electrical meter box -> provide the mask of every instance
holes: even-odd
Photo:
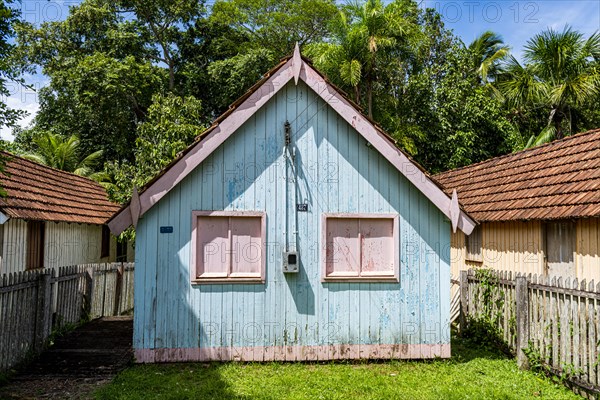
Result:
[[[283,273],[299,273],[299,257],[297,252],[292,251],[290,252],[283,252]]]

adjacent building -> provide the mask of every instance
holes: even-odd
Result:
[[[126,258],[126,246],[119,246],[105,224],[108,218],[120,207],[109,201],[103,187],[90,179],[48,167],[8,153],[2,153],[7,159],[5,173],[0,175],[0,184],[6,195],[0,198],[0,274],[24,271],[29,269],[57,267],[78,264],[114,261],[118,258]]]
[[[554,277],[573,278],[600,281],[600,129],[578,134],[544,145],[489,160],[462,168],[438,174],[434,178],[449,191],[457,190],[462,204],[467,212],[480,223],[470,236],[457,231],[452,237],[452,270],[454,276],[461,270],[473,267],[486,267],[498,270],[538,274]]]

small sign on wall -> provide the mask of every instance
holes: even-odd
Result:
[[[302,204],[297,204],[297,211],[300,212],[307,212],[308,210],[308,204],[306,203],[300,203]]]
[[[163,234],[168,234],[173,233],[173,227],[171,226],[161,226],[160,229],[160,233]]]

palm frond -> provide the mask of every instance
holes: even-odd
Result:
[[[530,104],[534,104],[546,97],[548,90],[546,83],[537,79],[534,70],[528,66],[523,66],[511,55],[505,65],[504,73],[502,75],[502,79],[498,82],[497,87],[502,94],[509,106],[514,107],[519,107]]]
[[[478,72],[484,83],[488,81],[488,77],[491,72],[495,72],[499,63],[503,60],[508,56],[510,52],[510,48],[507,46],[503,46],[495,51],[495,52],[488,57],[482,60],[481,64],[478,69]]]
[[[549,125],[543,129],[538,136],[532,136],[528,142],[525,148],[529,148],[541,145],[547,143],[551,142],[556,136],[556,129],[554,125]]]
[[[501,36],[491,31],[486,31],[472,41],[468,48],[472,58],[472,64],[474,69],[479,75],[484,83],[488,81],[488,76],[495,75],[502,60],[506,59],[509,54],[510,48],[504,44]]]
[[[39,163],[39,164],[48,165],[46,159],[42,155],[34,153],[23,153],[19,155],[21,157],[31,161]]]
[[[358,60],[354,59],[353,60],[345,61],[341,64],[340,69],[340,74],[343,81],[350,86],[355,87],[359,84],[361,78],[362,72],[362,65]]]
[[[100,150],[92,153],[80,159],[81,146],[79,138],[74,135],[66,137],[46,131],[33,138],[36,150],[22,156],[34,161],[39,162],[54,168],[86,176],[94,172],[94,169],[101,159],[103,152]]]
[[[527,143],[525,144],[524,149],[531,148],[533,146],[536,139],[536,137],[535,135],[531,135]]]
[[[88,155],[79,162],[79,166],[95,167],[100,160],[101,160],[103,153],[102,149],[92,153]]]

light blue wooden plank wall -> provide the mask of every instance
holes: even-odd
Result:
[[[195,348],[199,347],[352,344],[449,344],[450,225],[443,214],[426,198],[305,84],[288,84],[201,165],[139,220],[137,232],[134,348]],[[267,213],[267,271],[265,284],[190,285],[189,278],[191,223],[191,210],[261,210]],[[400,217],[400,283],[321,283],[321,214],[329,212],[398,213]],[[286,213],[285,194],[288,190],[288,222],[291,231],[298,231],[291,241],[297,244],[301,263],[301,273],[284,275],[281,271],[282,253],[285,245]],[[291,122],[297,179],[285,182],[284,122]],[[309,203],[308,213],[293,213],[296,201]],[[160,226],[173,226],[173,234],[159,234]]]

